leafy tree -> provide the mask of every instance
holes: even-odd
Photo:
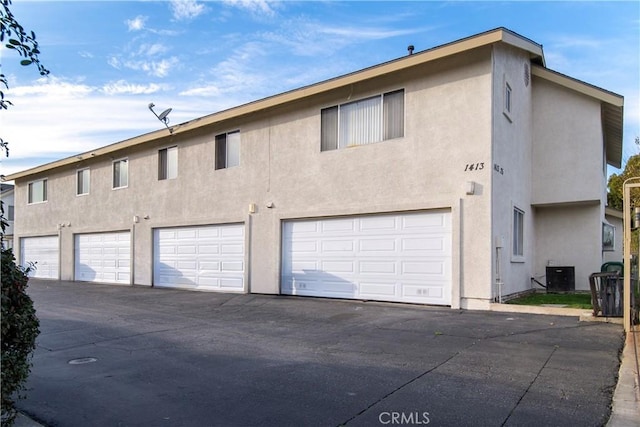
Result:
[[[608,183],[608,193],[607,197],[609,206],[619,210],[623,210],[623,184],[625,180],[634,177],[640,177],[640,154],[633,156],[627,161],[624,171],[620,175],[614,174],[610,176]],[[631,189],[631,207],[640,207],[640,189]],[[640,145],[640,137],[635,138],[636,145]]]
[[[4,44],[6,48],[17,52],[22,59],[20,63],[24,66],[35,65],[42,76],[48,75],[49,71],[41,63],[39,57],[40,52],[35,33],[31,30],[28,34],[20,23],[19,24],[10,10],[11,0],[0,0],[0,43]],[[9,105],[13,105],[11,102],[5,99],[4,90],[9,88],[6,76],[0,72],[0,109],[7,109]],[[0,138],[0,146],[5,152],[7,157],[9,153],[8,142]]]
[[[4,215],[4,206],[0,200],[0,212],[1,278],[1,360],[1,412],[0,419],[3,426],[12,424],[17,414],[14,401],[15,395],[23,389],[31,368],[30,358],[35,346],[35,341],[39,331],[39,324],[32,301],[26,292],[29,268],[24,269],[16,265],[12,249],[4,249],[4,235],[7,224]],[[15,51],[22,59],[20,63],[25,66],[34,64],[42,76],[46,75],[50,72],[40,63],[39,56],[40,52],[34,31],[27,33],[10,11],[11,0],[0,0],[0,41],[7,49]],[[0,110],[8,109],[12,103],[5,99],[4,90],[9,88],[5,74],[0,73]],[[0,138],[0,148],[9,156],[8,142]]]

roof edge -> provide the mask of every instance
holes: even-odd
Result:
[[[164,129],[141,135],[92,150],[12,174],[4,178],[4,181],[11,181],[59,167],[70,165],[92,157],[96,157],[148,142],[158,140],[234,118],[276,107],[335,89],[395,72],[481,47],[501,42],[511,45],[529,52],[533,61],[544,63],[542,46],[522,36],[503,27],[494,29],[431,48],[327,80],[305,86],[191,120],[171,127],[169,132]]]

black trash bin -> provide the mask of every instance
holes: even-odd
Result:
[[[623,317],[623,278],[616,272],[608,272],[604,273],[595,273],[591,274],[589,279],[590,283],[592,298],[592,303],[594,316],[619,317]]]

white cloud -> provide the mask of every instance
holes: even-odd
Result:
[[[168,51],[167,47],[159,43],[153,44],[143,44],[139,47],[138,54],[148,56],[154,56]]]
[[[134,94],[148,94],[155,93],[168,88],[167,85],[163,85],[154,83],[144,85],[128,83],[124,80],[119,80],[117,81],[106,84],[99,90],[103,93],[109,95]]]
[[[157,61],[137,60],[120,60],[116,58],[111,58],[108,63],[116,68],[122,68],[122,67],[137,71],[144,71],[147,75],[160,78],[167,77],[174,68],[179,65],[179,61],[177,57],[173,57],[169,58],[163,59]]]
[[[377,40],[424,32],[426,28],[410,28],[398,30],[381,27],[336,26],[324,25],[306,18],[297,18],[283,23],[278,31],[262,33],[264,39],[288,47],[294,54],[302,56],[314,56],[331,54],[343,48],[354,44],[373,40]]]
[[[86,96],[94,92],[93,88],[87,85],[83,84],[66,81],[62,79],[54,77],[44,77],[37,80],[34,85],[12,87],[6,94],[8,98],[17,97],[50,95],[54,97],[71,99]]]
[[[170,5],[173,15],[174,19],[179,20],[189,20],[193,19],[197,17],[206,11],[205,5],[194,0],[171,0]]]
[[[139,15],[134,18],[134,19],[124,21],[126,22],[129,31],[139,31],[145,28],[146,22],[148,18],[148,17],[140,15]]]
[[[199,96],[203,97],[205,96],[210,97],[217,96],[221,94],[221,90],[217,84],[205,84],[204,86],[196,87],[183,91],[178,94],[181,96]]]
[[[262,0],[222,0],[226,5],[243,9],[247,10],[255,14],[261,14],[269,16],[274,16],[275,14],[274,6],[279,3],[278,1]]]
[[[114,56],[112,56],[108,58],[107,63],[112,67],[117,69],[121,69],[121,64],[120,60],[116,57]]]
[[[12,87],[10,95],[15,105],[2,113],[2,138],[10,143],[10,157],[2,160],[2,173],[6,175],[33,167],[48,161],[56,160],[117,142],[158,129],[163,127],[147,108],[149,102],[174,107],[171,116],[172,123],[181,123],[213,112],[210,100],[181,99],[168,95],[162,95],[163,85],[133,85],[120,80],[99,88],[60,79],[40,80],[34,85]],[[155,92],[153,99],[148,96]]]

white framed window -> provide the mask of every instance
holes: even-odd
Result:
[[[14,221],[15,217],[15,209],[13,205],[9,205],[8,207],[7,220],[10,221]]]
[[[89,194],[90,188],[90,169],[88,168],[77,170],[76,177],[76,195],[80,196],[81,195],[85,195]]]
[[[518,261],[522,261],[524,256],[524,211],[514,206],[513,211],[513,218],[512,241],[512,260]]]
[[[215,170],[239,166],[240,162],[240,130],[235,130],[237,131],[229,132],[224,134],[216,135],[215,140]]]
[[[158,153],[158,180],[173,179],[177,178],[178,172],[178,146],[168,147],[169,148],[160,149]]]
[[[128,158],[123,159],[115,160],[112,167],[113,173],[113,189],[124,188],[128,186]]]
[[[404,136],[404,89],[327,108],[321,110],[321,151],[327,151],[352,146],[372,143]]]
[[[42,180],[33,181],[28,184],[28,204],[42,203],[47,201],[47,179],[40,179]]]

